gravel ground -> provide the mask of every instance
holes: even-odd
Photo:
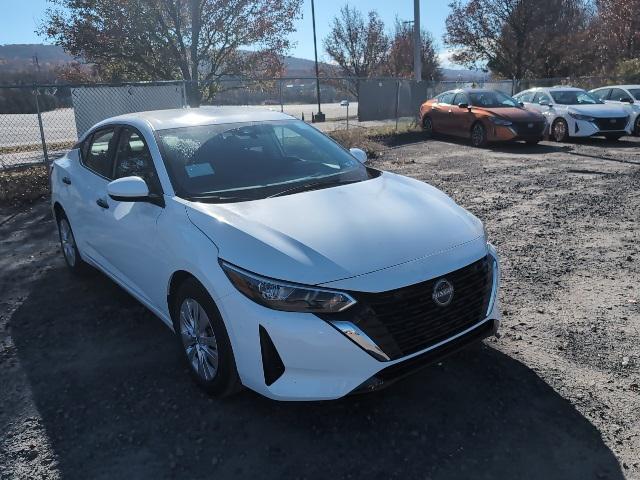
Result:
[[[79,280],[68,275],[58,252],[52,221],[44,202],[22,211],[0,210],[0,478],[249,478],[594,479],[640,479],[640,141],[631,138],[615,144],[595,139],[568,145],[545,143],[533,148],[518,144],[480,151],[448,139],[397,146],[386,151],[374,166],[421,178],[442,189],[484,220],[504,264],[501,297],[504,314],[502,337],[474,346],[379,393],[322,403],[276,403],[246,391],[224,401],[207,398],[189,380],[170,332],[139,304],[99,273]]]

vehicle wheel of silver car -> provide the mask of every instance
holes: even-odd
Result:
[[[483,147],[487,145],[486,131],[483,125],[479,121],[473,125],[471,133],[471,142],[474,147]]]
[[[219,312],[215,304],[205,288],[193,278],[187,278],[181,283],[173,296],[172,305],[172,315],[174,330],[189,367],[189,371],[194,379],[206,392],[215,396],[227,396],[239,390],[241,386],[235,365],[235,360],[226,329]]]
[[[427,116],[426,115],[423,121],[423,130],[427,138],[431,138],[433,134],[433,123],[431,118]]]
[[[558,119],[553,123],[552,130],[552,136],[556,142],[565,142],[568,138],[568,127],[566,121],[562,119]]]
[[[636,136],[640,136],[640,115],[638,115],[638,116],[636,119],[634,131],[634,133]]]
[[[190,366],[199,377],[206,382],[212,381],[215,377],[218,371],[218,360],[219,356],[217,340],[208,316],[203,307],[194,298],[185,298],[182,302],[179,313],[180,321],[180,334],[187,358]]]

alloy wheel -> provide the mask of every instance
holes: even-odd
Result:
[[[201,379],[208,382],[215,378],[218,371],[218,364],[219,354],[217,341],[211,325],[210,319],[202,306],[194,298],[186,298],[182,303],[179,311],[180,319],[180,333],[182,341],[190,366]]]
[[[567,133],[567,127],[566,123],[562,120],[559,120],[554,123],[553,130],[553,134],[554,138],[557,142],[561,142],[565,140]]]
[[[484,141],[485,134],[484,131],[484,127],[479,123],[478,123],[473,126],[472,132],[472,136],[471,136],[473,146],[478,147],[483,145]]]
[[[423,122],[423,130],[427,137],[431,137],[433,133],[433,125],[432,121],[430,117],[425,117],[424,121]]]
[[[59,228],[61,245],[65,259],[71,267],[74,267],[76,263],[76,246],[74,237],[69,224],[66,218],[62,218],[59,223]]]

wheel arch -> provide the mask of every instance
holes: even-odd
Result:
[[[62,206],[59,201],[55,201],[53,207],[54,216],[56,221],[58,221],[63,217],[61,216],[66,216],[65,210]]]
[[[181,269],[173,272],[169,279],[167,287],[167,306],[170,317],[173,319],[173,305],[176,294],[177,295],[179,287],[188,279],[192,279],[198,283],[208,294],[216,308],[219,310],[217,303],[211,293],[206,287],[204,282],[198,278],[198,276],[187,270]]]

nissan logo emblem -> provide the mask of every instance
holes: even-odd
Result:
[[[446,306],[450,304],[453,298],[454,292],[454,288],[452,284],[447,280],[443,278],[436,282],[433,289],[432,298],[437,305],[442,306]]]

